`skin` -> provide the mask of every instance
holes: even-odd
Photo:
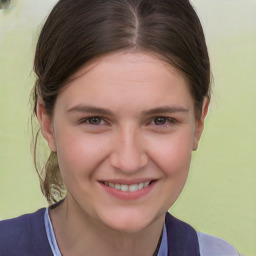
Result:
[[[170,65],[149,54],[125,52],[112,54],[101,58],[82,68],[77,72],[70,82],[58,96],[55,105],[53,116],[49,117],[44,109],[42,101],[39,101],[37,110],[42,132],[52,151],[56,151],[63,180],[67,188],[67,195],[63,204],[49,212],[60,249],[64,255],[153,255],[162,231],[166,211],[173,205],[182,190],[187,178],[190,164],[192,151],[196,149],[203,129],[204,119],[207,113],[208,99],[204,100],[202,115],[199,120],[195,120],[194,102],[188,88],[188,81],[180,72]],[[148,193],[135,199],[123,198],[118,198],[106,192],[102,181],[121,183],[135,183],[138,179],[153,181]]]

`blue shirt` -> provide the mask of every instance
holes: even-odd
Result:
[[[45,226],[48,239],[51,249],[54,255],[55,256],[61,256],[61,253],[57,244],[57,243],[53,228],[49,215],[49,211],[47,207],[45,213],[44,218]],[[158,254],[158,256],[167,256],[168,251],[167,238],[167,234],[166,227],[164,224],[162,238]]]
[[[203,256],[239,256],[239,254],[234,247],[229,244],[225,241],[219,238],[212,236],[199,232],[197,232],[199,242],[200,250],[200,255]],[[48,240],[52,251],[54,256],[62,256],[57,244],[56,238],[54,232],[50,218],[48,208],[47,208],[44,215],[44,221]],[[166,226],[165,224],[163,228],[162,239],[158,254],[158,256],[168,256],[168,246]]]

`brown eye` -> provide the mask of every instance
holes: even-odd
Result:
[[[91,117],[89,118],[88,118],[87,122],[92,125],[98,125],[102,124],[103,120],[101,118],[97,117]]]
[[[167,122],[167,118],[165,117],[156,117],[156,119],[155,117],[153,121],[155,125],[163,125]]]

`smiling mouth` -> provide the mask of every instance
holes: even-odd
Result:
[[[122,184],[107,182],[101,182],[105,185],[111,188],[115,189],[119,191],[126,192],[135,192],[143,189],[149,186],[153,181],[153,180],[151,181],[143,182],[136,184]]]

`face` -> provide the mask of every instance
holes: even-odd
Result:
[[[63,91],[57,96],[53,117],[49,118],[40,104],[38,110],[43,134],[52,150],[57,152],[59,165],[63,179],[68,191],[67,198],[87,216],[114,229],[129,232],[141,230],[165,214],[178,197],[186,181],[190,164],[192,150],[196,147],[203,128],[203,117],[199,120],[195,120],[194,103],[188,88],[188,83],[182,74],[173,67],[150,55],[141,53],[118,53],[104,57],[81,69]]]

